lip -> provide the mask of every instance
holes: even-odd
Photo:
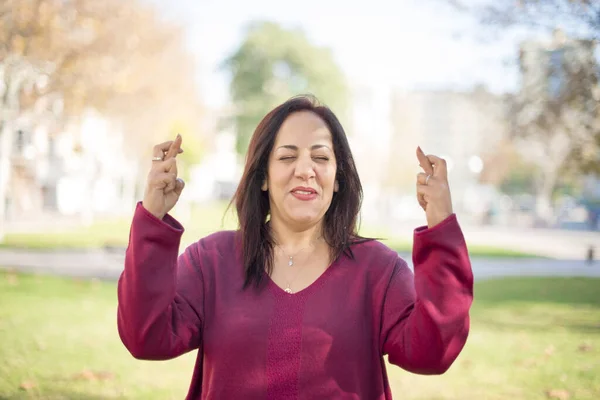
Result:
[[[314,200],[317,196],[317,192],[314,188],[306,187],[305,187],[300,186],[296,187],[291,190],[291,194],[296,198],[303,201],[307,201]],[[308,192],[306,193],[299,193],[298,191]]]
[[[316,194],[317,192],[314,188],[308,187],[299,186],[292,189],[291,192],[300,191],[304,191],[309,192],[312,194]]]

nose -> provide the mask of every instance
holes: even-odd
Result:
[[[295,175],[299,178],[306,181],[310,179],[315,177],[314,163],[310,155],[305,155],[301,156],[298,156],[295,171]]]

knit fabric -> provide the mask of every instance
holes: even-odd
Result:
[[[342,255],[310,286],[294,294],[288,294],[267,276],[264,287],[243,289],[244,274],[234,231],[221,231],[208,236],[191,245],[179,255],[179,245],[183,227],[169,214],[162,221],[150,215],[139,202],[133,218],[124,269],[118,284],[118,327],[121,340],[134,357],[146,360],[167,360],[191,351],[197,351],[197,362],[193,371],[187,399],[392,399],[384,359],[387,354],[390,363],[409,372],[421,374],[441,374],[451,366],[465,345],[469,329],[469,311],[473,297],[473,277],[464,238],[455,214],[433,228],[420,227],[415,230],[413,253],[414,274],[396,252],[375,240],[351,246],[353,257]]]

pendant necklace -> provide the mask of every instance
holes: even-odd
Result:
[[[282,247],[278,245],[275,245],[280,248],[283,253],[288,257],[288,266],[292,267],[293,265],[294,267],[294,257],[304,250],[314,245],[310,245],[300,249],[293,255],[288,255]]]
[[[288,258],[288,266],[291,267],[295,266],[294,262],[294,257],[300,253],[302,251],[313,245],[311,245],[303,248],[299,250],[293,255],[289,255],[285,252],[281,246],[277,245],[281,250]],[[293,292],[290,286],[295,280],[298,276],[300,272],[300,269],[296,274],[296,276],[290,281],[286,279],[286,287],[284,291],[289,294],[293,294]],[[319,240],[320,238],[316,239]]]
[[[294,277],[291,281],[286,279],[286,287],[284,290],[285,292],[289,294],[293,294],[294,293],[291,288],[290,285],[295,281],[301,271],[300,268]]]

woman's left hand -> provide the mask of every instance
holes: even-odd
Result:
[[[431,228],[444,220],[452,214],[453,210],[448,180],[446,160],[433,155],[425,155],[419,146],[416,153],[421,167],[425,171],[417,174],[417,198],[420,205],[425,211],[428,227]]]

